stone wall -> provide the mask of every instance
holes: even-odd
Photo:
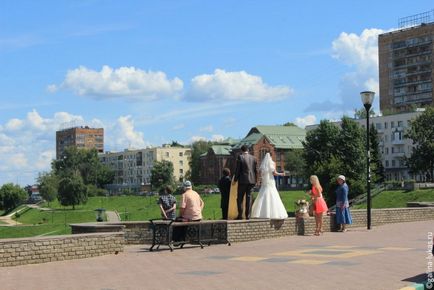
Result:
[[[315,227],[315,219],[312,217],[302,219],[290,218],[283,220],[255,219],[228,222],[228,238],[230,242],[240,242],[279,237],[291,235],[309,235],[314,233]],[[373,209],[371,213],[371,225],[376,226],[393,223],[434,220],[434,207],[426,207],[422,208],[407,208],[385,209]],[[367,210],[351,210],[353,220],[353,224],[348,228],[367,227]],[[331,216],[324,216],[323,223],[323,230],[327,232],[330,231],[336,231],[337,227],[333,213]]]
[[[297,219],[292,217],[284,220],[254,219],[248,220],[235,220],[227,221],[227,234],[229,242],[241,242],[261,239],[287,236],[294,235],[309,235],[314,233],[315,227],[315,219],[311,217],[303,219]],[[73,229],[73,233],[78,233],[89,232],[89,228],[95,232],[100,231],[99,227],[107,226],[124,227],[125,239],[125,244],[150,244],[152,241],[152,233],[149,222],[121,222],[119,223],[99,223],[71,225]],[[434,208],[425,207],[423,208],[407,208],[385,209],[372,209],[371,222],[372,226],[376,226],[384,224],[428,220],[434,220]],[[350,227],[366,227],[367,214],[367,210],[352,210],[353,223]],[[324,216],[323,225],[324,231],[335,231],[337,228],[334,215]]]
[[[65,260],[86,258],[110,254],[116,254],[123,251],[125,242],[124,237],[124,233],[119,232],[117,233],[107,233],[83,234],[59,236],[42,237],[11,239],[0,239],[0,267],[42,263],[54,261],[60,261]]]

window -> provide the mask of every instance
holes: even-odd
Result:
[[[394,121],[391,121],[391,128],[394,128],[395,126],[395,125]]]
[[[183,152],[179,152],[179,157],[183,157]]]
[[[180,160],[179,163],[180,166],[183,166],[183,160]]]
[[[391,151],[392,154],[395,153],[395,148],[393,147],[392,146]]]
[[[398,127],[403,127],[403,121],[398,121]]]
[[[384,128],[387,129],[388,127],[388,123],[386,122],[384,122]]]
[[[389,161],[387,159],[385,162],[385,167],[389,167]]]
[[[382,128],[382,124],[380,123],[376,123],[375,126],[377,130],[381,130]]]
[[[183,174],[183,169],[179,169],[179,173],[182,174]]]
[[[395,167],[396,162],[394,161],[396,160],[392,160],[392,167]]]
[[[165,152],[165,156],[168,157],[170,156],[169,152]]]
[[[386,155],[389,154],[389,148],[387,146],[385,149]]]
[[[384,141],[387,142],[388,142],[388,135],[385,135],[384,137]]]

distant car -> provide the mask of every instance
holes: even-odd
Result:
[[[40,202],[43,200],[41,196],[38,194],[32,194],[29,198],[27,202],[33,204]]]

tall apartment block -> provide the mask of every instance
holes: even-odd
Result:
[[[404,18],[400,22],[402,29],[386,33],[379,35],[378,43],[379,47],[379,70],[380,92],[380,110],[383,112],[399,112],[408,111],[416,107],[421,107],[433,104],[433,87],[434,73],[433,69],[434,59],[434,48],[433,44],[434,36],[434,11],[424,13]]]
[[[100,153],[104,152],[104,128],[90,128],[87,126],[82,127],[74,127],[61,130],[56,132],[56,160],[62,157],[65,149],[72,146],[77,148],[81,148],[90,149],[94,148]]]

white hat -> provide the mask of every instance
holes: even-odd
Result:
[[[343,180],[344,182],[345,180],[345,176],[343,175],[339,175],[338,178],[339,179]]]
[[[191,188],[192,186],[191,182],[187,180],[187,181],[184,182],[183,185],[184,188]]]

